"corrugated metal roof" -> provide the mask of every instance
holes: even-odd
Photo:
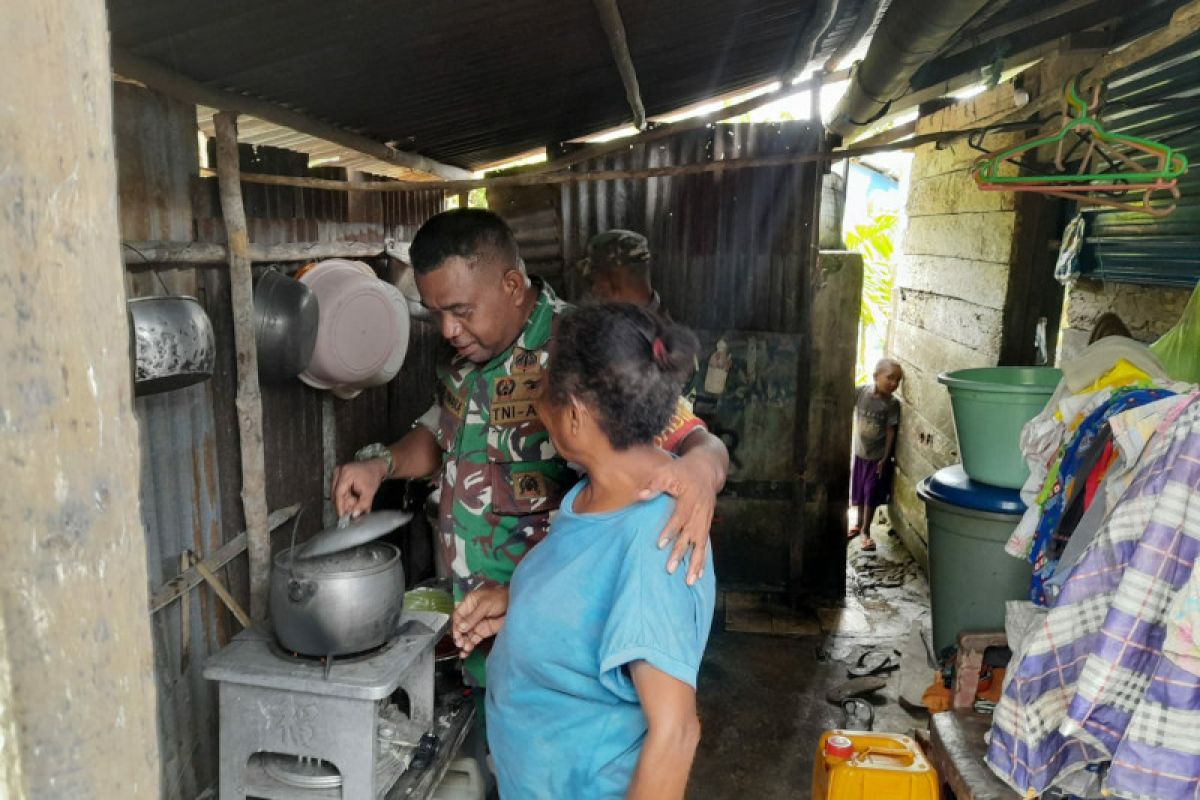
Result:
[[[256,146],[268,146],[308,154],[310,166],[333,166],[406,181],[430,180],[434,176],[388,163],[324,140],[278,125],[252,117],[241,116],[238,120],[238,138],[240,142]],[[204,106],[197,106],[196,111],[198,128],[209,138],[215,138],[213,118],[217,110]]]
[[[592,0],[510,0],[502,5],[480,0],[459,0],[452,5],[381,0],[271,0],[194,3],[183,0],[108,0],[113,44],[210,86],[256,96],[448,163],[474,168],[528,150],[622,124],[631,114]],[[645,4],[626,0],[621,9],[647,112],[652,116],[778,77],[799,34],[812,16],[815,0],[668,0]],[[821,63],[848,32],[863,0],[841,0],[836,20],[818,46],[813,62]]]
[[[1179,182],[1181,197],[1173,214],[1162,219],[1127,211],[1093,207],[1084,209],[1088,222],[1081,264],[1085,274],[1111,281],[1193,287],[1200,278],[1200,106],[1196,101],[1200,94],[1200,33],[1108,78],[1102,117],[1107,130],[1155,139],[1178,149],[1188,157],[1192,168]],[[1166,205],[1168,200],[1155,201],[1156,206]]]

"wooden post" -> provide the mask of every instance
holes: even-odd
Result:
[[[236,408],[238,417],[242,474],[242,498],[248,542],[251,615],[254,620],[264,620],[267,614],[267,593],[271,558],[265,483],[265,465],[262,423],[262,407],[255,340],[250,248],[242,199],[236,123],[236,116],[223,111],[214,117],[217,146],[218,175],[222,213],[228,242],[237,370]]]
[[[593,0],[604,31],[609,42],[611,52],[626,93],[626,98],[631,110],[634,126],[640,131],[647,127],[646,111],[642,100],[637,76],[628,44],[625,28],[616,0]]]
[[[110,75],[108,21],[104,3],[69,0],[7,0],[0,4],[0,29],[9,45],[0,49],[3,107],[0,116],[0,267],[0,459],[4,484],[0,488],[0,798],[157,798],[168,795],[163,774],[185,768],[160,747],[155,725],[170,714],[156,714],[155,655],[147,605],[147,544],[139,507],[139,433],[132,393],[129,320],[119,249],[118,186],[113,133],[113,87]],[[164,649],[176,647],[165,635],[158,641]]]

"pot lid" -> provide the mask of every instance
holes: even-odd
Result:
[[[943,469],[925,479],[918,485],[917,494],[924,502],[933,501],[974,511],[1010,515],[1019,515],[1024,513],[1026,507],[1019,490],[998,487],[971,480],[961,465],[957,464]]]
[[[412,512],[394,511],[383,511],[364,514],[344,525],[339,525],[324,529],[297,550],[297,559],[302,560],[315,558],[341,552],[372,541],[408,523],[413,517]]]

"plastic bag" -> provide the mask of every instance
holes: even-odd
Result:
[[[1200,283],[1198,283],[1180,319],[1175,326],[1148,348],[1160,359],[1170,377],[1176,380],[1191,383],[1200,383]]]

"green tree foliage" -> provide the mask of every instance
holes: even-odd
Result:
[[[879,343],[880,349],[886,340],[888,320],[891,312],[894,280],[893,249],[892,235],[897,221],[897,214],[890,213],[878,213],[868,221],[846,231],[845,238],[848,249],[860,253],[864,260],[864,276],[860,315],[856,372],[856,382],[861,384],[869,379],[873,364],[866,363],[869,357],[869,342]]]

